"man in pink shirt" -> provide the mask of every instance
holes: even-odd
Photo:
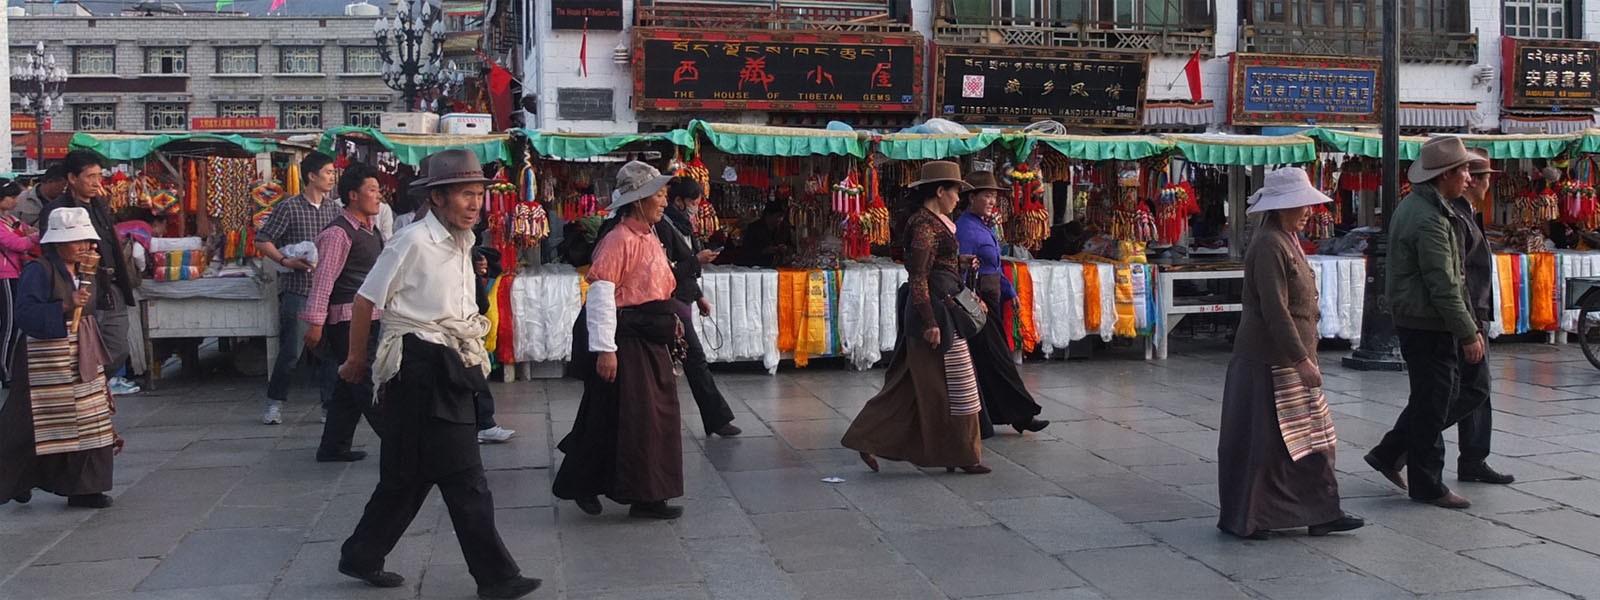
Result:
[[[337,189],[346,204],[341,214],[314,238],[320,261],[313,275],[312,286],[300,318],[306,322],[305,347],[314,349],[328,364],[336,364],[348,355],[349,332],[355,295],[383,249],[385,241],[375,225],[381,204],[381,190],[376,169],[364,164],[352,163],[338,179]],[[354,383],[339,380],[334,369],[329,369],[318,375],[334,379],[324,430],[316,458],[320,462],[351,462],[365,459],[367,452],[351,449],[354,432],[364,413],[370,425],[375,422],[376,408],[371,401],[373,393],[371,380]],[[368,362],[374,353],[379,336],[368,337]],[[374,331],[382,310],[375,310],[372,317]]]

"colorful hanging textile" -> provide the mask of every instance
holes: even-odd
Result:
[[[501,319],[498,303],[492,301],[498,297],[498,287],[503,277],[498,277],[490,280],[488,295],[491,300],[485,313],[489,326],[484,338],[485,348],[491,357],[495,357],[499,339],[499,323]]]
[[[515,344],[515,327],[516,321],[512,309],[511,293],[516,275],[512,273],[507,273],[497,279],[495,292],[489,302],[500,310],[500,314],[510,318],[501,318],[494,331],[499,340],[494,354],[497,361],[502,365],[516,363]]]
[[[1556,259],[1554,253],[1538,253],[1528,255],[1529,267],[1528,283],[1530,302],[1529,316],[1531,329],[1539,331],[1556,331],[1559,325],[1556,301]]]
[[[1517,257],[1498,253],[1495,257],[1501,299],[1500,308],[1500,318],[1506,334],[1517,334],[1518,312],[1517,308],[1519,297],[1516,284],[1517,277],[1515,264],[1519,261]]]
[[[1116,322],[1114,330],[1115,335],[1121,337],[1134,337],[1138,335],[1135,311],[1135,301],[1132,282],[1131,265],[1124,263],[1118,263],[1113,266],[1115,270],[1115,300]]]
[[[828,353],[827,291],[828,283],[826,274],[819,270],[804,272],[803,289],[803,313],[799,324],[796,345],[793,355],[796,367],[807,367],[810,357]]]
[[[1006,262],[1013,272],[1012,280],[1017,291],[1019,308],[1016,320],[1019,324],[1021,349],[1026,352],[1033,352],[1038,346],[1040,339],[1034,308],[1034,285],[1029,266],[1020,262]],[[1012,345],[1013,350],[1017,349],[1017,345]]]
[[[779,321],[777,348],[780,353],[796,351],[802,312],[805,305],[805,272],[799,270],[779,269],[779,297],[778,301]]]
[[[1100,331],[1102,322],[1100,278],[1098,272],[1100,265],[1093,262],[1084,262],[1084,276],[1085,290],[1084,294],[1085,316],[1085,327],[1090,332]]]

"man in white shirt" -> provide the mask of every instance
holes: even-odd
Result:
[[[495,528],[493,502],[478,450],[474,393],[486,391],[489,356],[483,344],[489,321],[478,313],[471,250],[487,182],[476,156],[469,150],[447,150],[430,157],[430,214],[413,226],[400,229],[378,258],[354,299],[347,358],[338,373],[344,381],[355,383],[367,378],[367,346],[373,310],[383,310],[382,332],[372,367],[381,400],[380,479],[356,529],[342,546],[339,572],[378,587],[399,587],[404,577],[383,570],[384,559],[405,532],[434,485],[440,489],[480,598],[521,598],[541,586],[538,579],[523,577]]]

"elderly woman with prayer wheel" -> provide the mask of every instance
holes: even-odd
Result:
[[[1264,540],[1270,530],[1307,527],[1312,537],[1356,529],[1365,521],[1342,511],[1334,468],[1336,437],[1327,405],[1321,391],[1322,376],[1318,366],[1318,287],[1310,265],[1300,245],[1298,233],[1304,229],[1313,206],[1331,201],[1312,185],[1304,169],[1286,167],[1267,174],[1263,188],[1253,196],[1249,214],[1265,213],[1246,253],[1242,296],[1243,312],[1225,382],[1218,454],[1220,514],[1218,528],[1237,537]]]
[[[120,444],[110,420],[114,410],[103,370],[106,357],[94,319],[85,310],[92,312],[90,285],[100,259],[94,248],[99,238],[86,208],[70,207],[51,212],[48,231],[41,240],[44,256],[24,267],[18,285],[15,313],[23,338],[12,364],[13,379],[8,398],[0,412],[0,501],[29,502],[34,488],[66,497],[71,507],[102,508],[110,506],[112,499],[104,493],[112,488],[114,448]]]
[[[593,516],[601,512],[600,494],[629,507],[630,518],[676,519],[683,510],[666,502],[683,494],[683,481],[680,413],[673,367],[674,351],[682,346],[682,327],[672,295],[677,283],[654,226],[664,218],[670,178],[644,162],[633,161],[621,167],[609,209],[617,223],[599,237],[586,278],[589,285],[584,311],[575,325],[573,360],[567,373],[584,380],[584,392],[572,431],[557,445],[565,456],[552,486],[555,497],[574,500],[582,511]]]
[[[962,260],[956,235],[957,227],[949,218],[964,191],[972,188],[962,178],[957,163],[933,160],[922,167],[919,180],[912,184],[896,228],[904,247],[903,260],[910,277],[898,294],[899,338],[885,376],[883,390],[865,404],[841,440],[844,446],[857,451],[870,470],[880,470],[876,457],[908,462],[921,467],[945,467],[949,472],[959,468],[972,475],[991,472],[982,464],[979,431],[980,401],[970,353],[955,320],[961,318],[955,297],[966,290],[961,282],[963,266],[970,268],[971,259]]]
[[[993,436],[995,425],[1010,425],[1019,435],[1025,431],[1039,432],[1050,423],[1036,417],[1042,410],[1026,388],[1012,359],[1011,350],[1001,329],[1007,306],[1015,311],[1018,295],[1013,284],[1002,272],[999,240],[985,218],[991,214],[1003,188],[998,185],[992,171],[978,171],[968,174],[965,180],[972,190],[966,192],[958,208],[961,213],[956,222],[961,254],[976,256],[978,263],[976,291],[991,315],[980,334],[968,343],[976,373],[983,409],[980,415],[981,438]]]

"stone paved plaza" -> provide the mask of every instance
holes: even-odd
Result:
[[[1475,505],[1459,512],[1412,503],[1359,460],[1398,413],[1406,395],[1404,375],[1356,373],[1336,366],[1343,352],[1323,353],[1340,442],[1340,483],[1346,510],[1367,517],[1369,526],[1350,535],[1310,538],[1297,533],[1257,542],[1233,539],[1216,530],[1215,452],[1226,347],[1182,341],[1170,361],[1147,364],[1130,349],[1084,361],[1031,363],[1022,370],[1054,424],[1040,435],[1005,432],[984,444],[990,476],[951,474],[890,463],[873,475],[837,443],[850,418],[879,387],[883,373],[821,368],[717,375],[746,434],[738,439],[704,439],[695,415],[685,414],[686,515],[676,522],[632,522],[616,504],[596,518],[549,497],[555,441],[570,428],[582,389],[572,381],[548,380],[497,386],[500,422],[520,432],[509,444],[483,447],[502,534],[527,574],[546,579],[533,599],[796,599],[1387,598],[1495,599],[1600,598],[1600,379],[1574,346],[1495,344],[1495,467],[1518,476],[1514,486],[1456,485]],[[0,598],[236,599],[471,598],[474,589],[438,494],[432,497],[387,566],[407,577],[407,587],[378,591],[334,572],[339,542],[351,531],[377,478],[377,461],[322,465],[312,460],[320,429],[310,387],[300,387],[283,426],[259,425],[262,380],[215,376],[170,378],[160,390],[121,400],[118,421],[129,448],[116,462],[115,507],[100,511],[67,509],[62,498],[39,494],[31,504],[0,506]],[[358,443],[375,452],[375,437],[364,424]]]

